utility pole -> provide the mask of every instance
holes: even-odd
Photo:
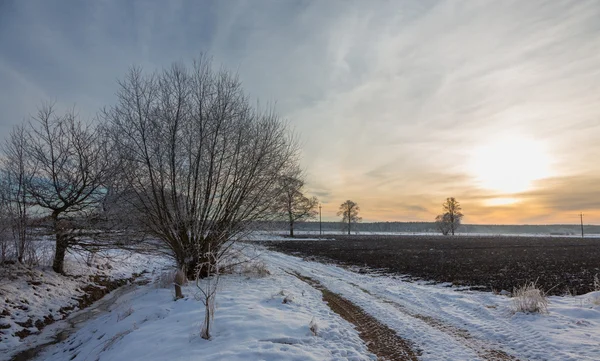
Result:
[[[319,205],[319,233],[321,237],[322,233],[322,214],[321,209],[322,207],[320,203]]]
[[[580,213],[581,227],[581,237],[584,238],[583,222],[583,213]]]

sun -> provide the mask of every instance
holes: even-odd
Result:
[[[513,194],[530,190],[534,181],[549,177],[551,175],[550,158],[542,142],[526,138],[514,136],[508,136],[497,138],[488,143],[475,148],[470,155],[469,171],[474,177],[479,187],[503,194]]]

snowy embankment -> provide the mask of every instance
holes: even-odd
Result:
[[[61,327],[59,323],[69,315],[88,305],[106,292],[106,287],[117,287],[142,274],[154,272],[171,263],[163,258],[149,257],[117,250],[97,254],[93,259],[84,259],[72,254],[68,255],[65,261],[65,268],[67,275],[61,275],[54,272],[50,266],[27,267],[19,264],[6,264],[1,268],[0,301],[0,354],[7,355],[19,350],[38,344],[43,337],[37,337],[47,328],[46,334]],[[45,241],[39,241],[41,246],[46,246]]]
[[[299,258],[260,249],[260,259],[271,273],[264,278],[237,272],[223,276],[217,303],[212,339],[208,341],[199,337],[200,326],[204,312],[202,303],[194,298],[198,291],[193,283],[184,288],[185,298],[174,302],[172,289],[158,288],[156,284],[138,285],[115,299],[106,310],[84,324],[64,341],[48,347],[37,360],[291,360],[366,360],[374,358],[353,326],[334,313],[322,299],[321,292],[293,274],[312,278],[331,291],[352,302],[409,341],[421,360],[506,360],[513,356],[521,360],[598,360],[600,355],[600,292],[574,297],[549,297],[548,315],[514,313],[512,299],[504,296],[404,280],[400,277],[360,274],[338,266],[306,261]]]

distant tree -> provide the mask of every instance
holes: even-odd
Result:
[[[447,235],[450,231],[450,223],[446,214],[442,215],[437,215],[435,221],[436,227],[443,235]]]
[[[348,236],[351,232],[351,224],[359,222],[363,219],[358,216],[360,209],[356,202],[348,200],[341,204],[339,210],[337,214],[338,216],[342,216],[342,223],[347,224]]]
[[[277,203],[277,211],[283,214],[289,224],[290,237],[294,237],[294,226],[296,222],[305,220],[315,218],[317,214],[316,208],[318,204],[318,199],[314,197],[309,198],[304,195],[304,182],[301,178],[301,173],[295,170],[293,173],[281,176],[279,180],[279,185],[281,189],[281,194]]]
[[[459,202],[453,197],[449,197],[443,204],[443,214],[437,216],[435,220],[437,228],[446,236],[450,232],[453,236],[460,225],[463,216],[462,209]]]

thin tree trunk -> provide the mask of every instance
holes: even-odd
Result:
[[[347,213],[349,213],[348,216],[348,235],[352,234],[351,233],[351,225],[350,212]]]
[[[293,238],[294,236],[294,223],[292,222],[290,222],[290,237]]]
[[[176,299],[180,299],[184,297],[182,291],[181,286],[184,285],[186,276],[184,271],[179,269],[176,273],[174,280],[175,296]]]
[[[56,249],[54,258],[53,263],[53,270],[57,273],[64,273],[64,260],[68,246],[68,241],[64,235],[57,233],[56,236]]]

